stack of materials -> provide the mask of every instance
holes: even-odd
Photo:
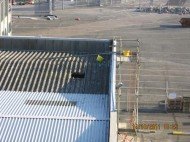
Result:
[[[188,112],[186,113],[190,112],[190,97],[183,97],[183,112]]]
[[[181,18],[181,20],[179,22],[181,23],[182,27],[190,27],[190,18]]]
[[[183,98],[181,97],[177,97],[175,93],[170,93],[168,97],[168,109],[171,111],[181,111],[183,107]]]

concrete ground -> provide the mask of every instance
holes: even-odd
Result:
[[[166,97],[166,82],[168,82],[168,93],[176,92],[177,96],[190,96],[190,45],[190,28],[181,28],[179,21],[181,17],[189,17],[189,15],[161,14],[151,13],[142,13],[136,12],[132,9],[127,9],[123,7],[107,8],[97,7],[93,8],[84,8],[66,9],[63,11],[59,11],[53,12],[60,18],[57,20],[49,21],[43,18],[36,17],[32,18],[19,16],[21,17],[13,16],[13,35],[43,36],[72,37],[109,38],[118,37],[124,39],[139,39],[141,43],[140,51],[141,50],[140,86],[139,95],[141,96],[139,99],[139,123],[147,123],[160,124],[162,128],[154,133],[142,132],[138,133],[138,141],[153,142],[189,142],[190,136],[176,136],[169,134],[175,129],[171,127],[168,129],[164,128],[165,124],[178,124],[178,130],[186,132],[190,130],[190,113],[174,113],[170,112],[166,113],[162,104],[162,103]],[[123,128],[130,118],[131,113],[126,111],[127,103],[127,98],[125,92],[124,92],[122,97],[123,103],[121,103],[120,116],[120,123]],[[120,141],[124,141],[126,137],[125,133],[120,136],[119,135]],[[121,73],[128,74],[127,70],[125,70]],[[128,43],[123,45],[126,49]],[[127,80],[127,78],[123,78],[123,82]],[[124,66],[124,70],[126,68],[129,66]],[[75,18],[79,18],[79,20],[75,20]]]

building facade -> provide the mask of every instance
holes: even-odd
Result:
[[[9,1],[10,0],[0,0],[0,35],[10,35],[12,34],[11,23],[11,14],[12,16],[11,9],[11,5]]]

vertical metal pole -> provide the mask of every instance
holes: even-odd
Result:
[[[90,3],[89,0],[87,0],[87,6],[91,5],[88,3]]]
[[[55,1],[57,0],[52,0],[52,11],[56,10],[55,9]]]
[[[119,81],[120,84],[122,82],[121,69],[121,64],[119,67],[119,79],[120,83]],[[122,52],[122,42],[120,37],[120,47],[119,51]],[[120,56],[120,64],[121,62],[121,54]],[[120,90],[120,96],[121,94],[121,88]]]
[[[49,14],[52,14],[52,0],[49,0]]]
[[[137,114],[136,123],[137,123],[137,126],[138,126],[138,123],[139,121],[138,120],[139,119],[139,116],[138,116],[138,108],[139,106],[138,106],[138,102],[139,100],[138,100],[138,94],[136,94],[137,95],[137,104],[136,105],[137,105],[136,113],[137,112],[136,116]],[[137,128],[138,128],[138,127]]]
[[[40,0],[38,0],[38,2],[37,13],[41,13],[40,10],[41,9],[40,4]]]
[[[8,5],[8,35],[12,35],[12,5],[10,2]]]
[[[121,92],[121,89],[120,88],[116,91],[118,91],[118,96],[117,94],[118,98],[118,110],[117,108],[118,112],[118,117],[117,124],[118,122],[117,126],[119,127],[119,123],[120,117],[119,118],[120,110],[120,98],[121,94],[120,96]]]
[[[136,80],[137,80],[137,87],[135,91],[135,94],[136,94],[136,106],[137,108],[136,108],[136,111],[137,113],[136,113],[136,123],[137,123],[137,126],[138,126],[138,120],[139,120],[139,116],[138,116],[138,113],[139,111],[138,110],[139,110],[139,98],[138,98],[139,97],[139,91],[138,91],[139,85],[138,84],[139,82],[138,70],[139,70],[139,67],[137,68],[137,75],[136,75]],[[138,127],[137,128],[138,128]]]
[[[119,126],[119,91],[117,89],[117,130]]]
[[[62,11],[64,8],[64,0],[62,0]]]
[[[117,125],[119,128],[119,116],[120,112],[119,114],[120,110],[120,88],[117,88]],[[119,74],[119,83],[121,81],[120,78],[121,80],[120,73],[120,64],[118,68]],[[120,44],[119,46],[119,51],[120,49]],[[116,59],[116,64],[117,62],[117,57]],[[116,51],[117,53],[117,49],[116,47]],[[116,39],[115,38],[115,40],[116,40]],[[121,58],[121,57],[120,56],[120,58]]]
[[[136,109],[137,113],[137,119],[136,117],[137,121],[136,119],[137,123],[137,127],[138,126],[139,120],[139,81],[140,67],[139,54],[140,50],[139,52],[139,45],[140,47],[139,43],[140,45],[138,38],[137,40],[138,44],[137,51],[137,86],[136,91],[137,101],[136,99],[137,103],[136,106],[137,104],[137,111]]]
[[[117,99],[116,103],[117,107],[117,130],[118,132],[119,124],[119,114],[120,104],[119,106],[120,101],[119,90],[120,89],[115,90],[116,95],[117,94],[116,99]],[[116,45],[118,48],[117,43],[117,41],[114,36],[113,43],[114,48],[113,46],[114,49],[112,50],[115,52],[117,52],[117,50]],[[117,54],[115,60],[116,60],[115,63],[116,61],[115,69],[117,64]],[[116,70],[115,71],[115,82],[112,83],[116,83]],[[118,138],[117,136],[117,140],[118,142]],[[114,61],[114,60],[112,61],[113,63]],[[116,92],[117,90],[117,93]]]
[[[165,110],[167,113],[167,103],[168,93],[169,95],[168,90],[168,81],[166,81],[166,92],[165,105]]]

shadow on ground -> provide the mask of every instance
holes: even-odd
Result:
[[[164,24],[159,26],[161,27],[159,28],[169,28],[173,29],[180,28],[184,28],[179,24]]]

